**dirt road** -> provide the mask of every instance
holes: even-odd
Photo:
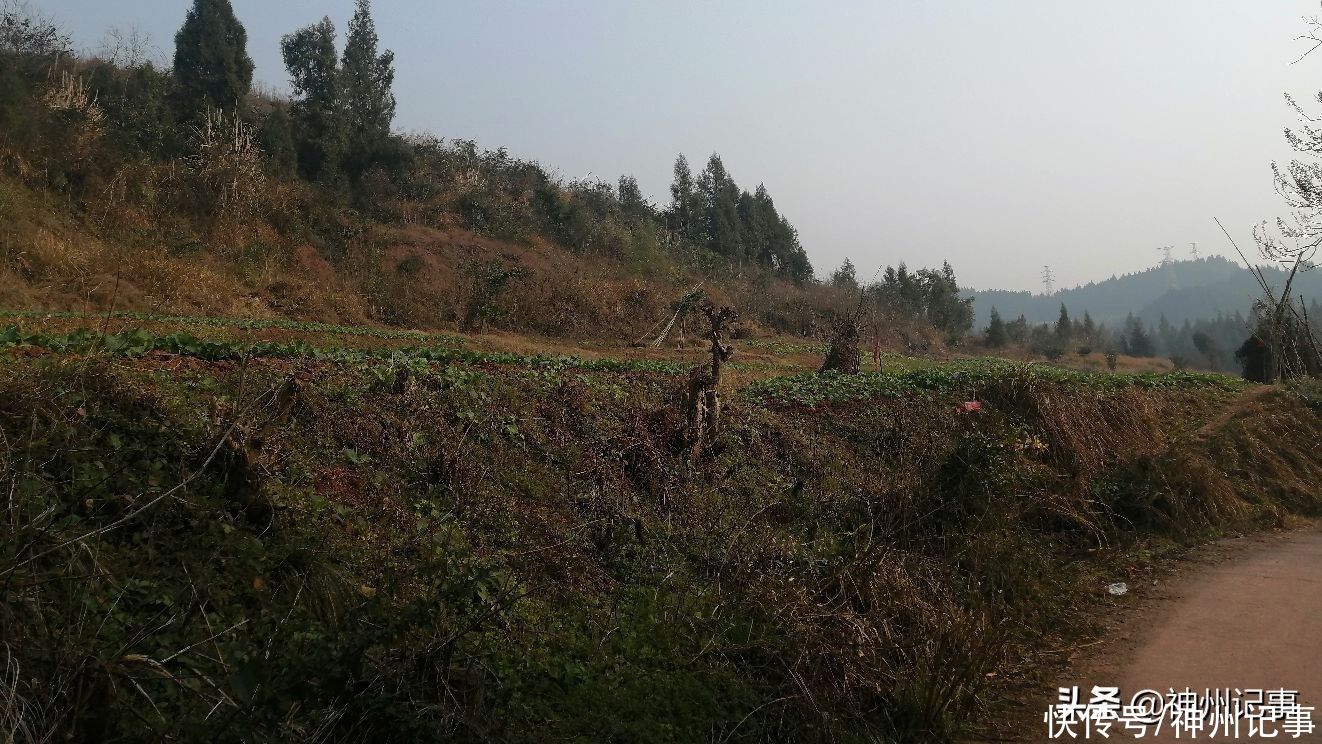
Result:
[[[1225,561],[1204,567],[1178,578],[1165,593],[1119,629],[1120,642],[1107,644],[1077,668],[1070,682],[1089,692],[1093,685],[1120,685],[1122,701],[1139,690],[1230,689],[1298,690],[1300,704],[1316,706],[1312,716],[1316,732],[1294,739],[1283,732],[1274,740],[1322,742],[1322,532],[1315,529],[1259,539],[1242,548],[1230,548]],[[1241,730],[1241,739],[1216,737],[1214,741],[1250,741]],[[1158,740],[1175,740],[1168,730]],[[1196,740],[1208,740],[1205,731]],[[1190,740],[1187,732],[1179,740]]]

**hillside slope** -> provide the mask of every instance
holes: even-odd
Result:
[[[376,55],[369,4],[359,3],[350,29],[357,51],[318,69],[329,97],[313,100],[304,87],[290,100],[254,92],[236,71],[247,65],[240,25],[227,2],[186,21],[199,26],[181,36],[176,69],[161,69],[140,56],[119,61],[74,55],[63,31],[26,4],[0,6],[0,266],[0,308],[53,310],[110,309],[384,324],[426,328],[499,329],[558,336],[633,339],[672,316],[675,303],[700,285],[715,301],[736,301],[753,330],[813,335],[838,298],[817,285],[797,233],[764,186],[742,189],[715,153],[695,174],[681,155],[676,162],[676,200],[666,209],[646,202],[633,178],[564,181],[538,163],[425,134],[393,132],[388,51],[370,89],[338,87],[353,65]],[[202,29],[219,18],[235,30],[238,47],[210,47],[226,34]],[[299,34],[330,34],[318,42],[335,52],[334,30],[329,25],[304,28]],[[227,92],[215,101],[199,80],[225,79]],[[353,116],[370,99],[385,106],[371,118]]]

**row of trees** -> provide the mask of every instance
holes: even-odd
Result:
[[[759,264],[799,282],[812,277],[812,267],[799,241],[797,232],[787,219],[779,214],[765,185],[759,184],[753,193],[741,189],[727,170],[718,154],[712,153],[704,170],[694,177],[687,159],[681,154],[675,162],[671,189],[671,203],[662,216],[668,228],[683,239],[741,265],[746,262]]]
[[[903,263],[894,268],[888,266],[882,273],[881,282],[868,286],[868,292],[881,308],[888,308],[913,317],[922,318],[952,339],[961,337],[971,329],[973,321],[973,300],[960,297],[959,285],[949,262],[943,262],[941,269],[921,269],[911,273]]]
[[[903,262],[895,267],[888,266],[882,271],[880,281],[860,283],[853,262],[847,257],[842,264],[829,278],[829,283],[837,289],[859,294],[865,305],[874,309],[879,318],[906,318],[925,322],[942,332],[949,340],[958,340],[973,327],[973,299],[961,297],[958,283],[951,265],[944,261],[940,269],[923,268],[912,272]]]
[[[296,163],[299,174],[310,180],[328,182],[345,175],[354,182],[371,168],[399,158],[390,130],[395,111],[393,53],[380,50],[368,0],[358,0],[342,54],[336,55],[336,29],[329,17],[282,37],[281,50],[295,95],[287,113],[277,104],[265,119],[261,139],[269,158],[282,170]],[[683,155],[676,162],[671,206],[661,214],[648,204],[633,176],[621,176],[616,192],[608,194],[596,184],[572,184],[568,191],[601,217],[612,211],[632,220],[658,219],[681,239],[738,263],[750,260],[800,282],[811,277],[811,266],[791,224],[779,213],[763,184],[753,194],[739,189],[717,154],[712,155],[706,168],[695,179]],[[185,109],[194,112],[209,109],[241,109],[251,86],[253,65],[245,50],[246,34],[227,0],[196,0],[177,36],[174,70]],[[573,204],[544,189],[532,195],[553,231],[576,247],[592,242],[585,227],[591,220]]]
[[[354,181],[373,166],[391,158],[391,126],[395,112],[393,52],[378,52],[378,38],[370,12],[369,0],[358,0],[356,10],[350,22],[343,53],[336,62],[336,29],[329,17],[282,37],[281,50],[296,97],[290,107],[296,135],[292,139],[300,173],[310,180],[330,181],[344,174]],[[281,146],[280,111],[273,112],[270,141],[278,150]]]
[[[268,159],[279,172],[293,169],[311,181],[333,182],[343,176],[355,183],[373,167],[396,164],[405,157],[400,141],[392,139],[390,129],[395,111],[393,53],[378,50],[379,43],[368,0],[358,0],[342,54],[336,55],[336,29],[329,17],[282,37],[281,50],[295,95],[287,113],[278,102],[263,119],[260,140]],[[611,194],[599,183],[575,183],[562,190],[548,179],[527,193],[549,231],[573,248],[604,242],[598,234],[610,219],[657,222],[680,240],[740,264],[754,262],[798,282],[812,278],[812,267],[793,227],[778,211],[763,184],[752,193],[739,188],[716,153],[712,155],[705,169],[695,178],[682,154],[676,162],[671,206],[660,212],[647,202],[633,176],[622,176]],[[174,70],[184,110],[195,112],[210,109],[241,110],[250,89],[253,65],[245,50],[246,34],[227,0],[196,0],[177,36]]]
[[[383,221],[399,219],[451,225],[456,214],[465,227],[507,240],[524,240],[538,232],[573,250],[607,254],[648,272],[663,273],[679,256],[717,270],[724,264],[761,269],[800,282],[812,279],[812,268],[793,227],[777,209],[765,187],[740,190],[715,154],[704,171],[694,176],[681,156],[669,207],[650,205],[632,175],[612,184],[593,181],[561,182],[537,163],[510,158],[504,150],[480,152],[472,142],[391,133],[396,108],[393,53],[381,47],[368,0],[358,0],[340,49],[336,26],[328,17],[283,36],[280,49],[294,93],[289,101],[253,94],[253,70],[246,31],[228,0],[193,0],[176,38],[172,66],[161,70],[145,56],[146,41],[136,37],[136,51],[120,49],[83,61],[70,54],[68,38],[49,22],[18,11],[0,13],[0,138],[9,151],[22,154],[47,186],[85,204],[104,197],[135,198],[148,209],[184,210],[200,218],[220,201],[262,207],[265,184],[275,180],[307,186],[293,191],[308,203],[298,231],[330,257],[345,256],[342,219],[346,196],[362,217]],[[229,199],[184,185],[177,173],[208,172],[199,182],[246,191],[247,199]],[[51,92],[63,75],[69,90]],[[288,210],[272,219],[289,222]]]
[[[984,329],[984,343],[991,348],[1002,348],[1011,344],[1032,342],[1035,348],[1053,344],[1063,349],[1074,342],[1090,346],[1108,338],[1111,332],[1103,325],[1097,325],[1086,311],[1082,320],[1071,318],[1066,307],[1062,303],[1059,317],[1055,324],[1044,324],[1030,325],[1024,315],[1006,323],[995,306],[990,310],[988,326]],[[1144,336],[1141,324],[1136,324],[1135,345],[1142,349]]]
[[[295,94],[288,113],[278,102],[264,119],[261,140],[264,151],[280,171],[296,165],[299,173],[312,180],[331,181],[344,174],[354,179],[387,157],[396,102],[392,90],[394,76],[392,51],[378,51],[378,39],[371,13],[370,0],[357,0],[342,54],[337,54],[335,25],[328,17],[283,37],[280,48]],[[173,69],[178,114],[183,121],[195,120],[214,110],[246,117],[254,65],[246,49],[247,34],[228,0],[195,0],[175,38]]]

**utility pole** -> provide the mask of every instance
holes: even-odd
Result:
[[[1054,285],[1055,277],[1049,265],[1044,265],[1041,276],[1046,296],[1054,295]]]

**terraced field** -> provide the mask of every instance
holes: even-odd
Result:
[[[682,440],[681,388],[706,350],[557,345],[540,339],[438,335],[274,321],[11,313],[0,327],[0,487],[8,495],[0,544],[0,630],[12,643],[2,703],[40,731],[88,738],[256,740],[643,741],[939,741],[977,731],[1025,681],[1056,663],[1044,651],[1087,636],[1105,584],[1212,535],[1291,522],[1322,508],[1322,470],[1308,446],[1322,434],[1310,394],[1199,374],[1098,374],[990,359],[934,360],[892,355],[859,376],[816,375],[821,348],[789,341],[738,341],[719,429],[696,454]]]

